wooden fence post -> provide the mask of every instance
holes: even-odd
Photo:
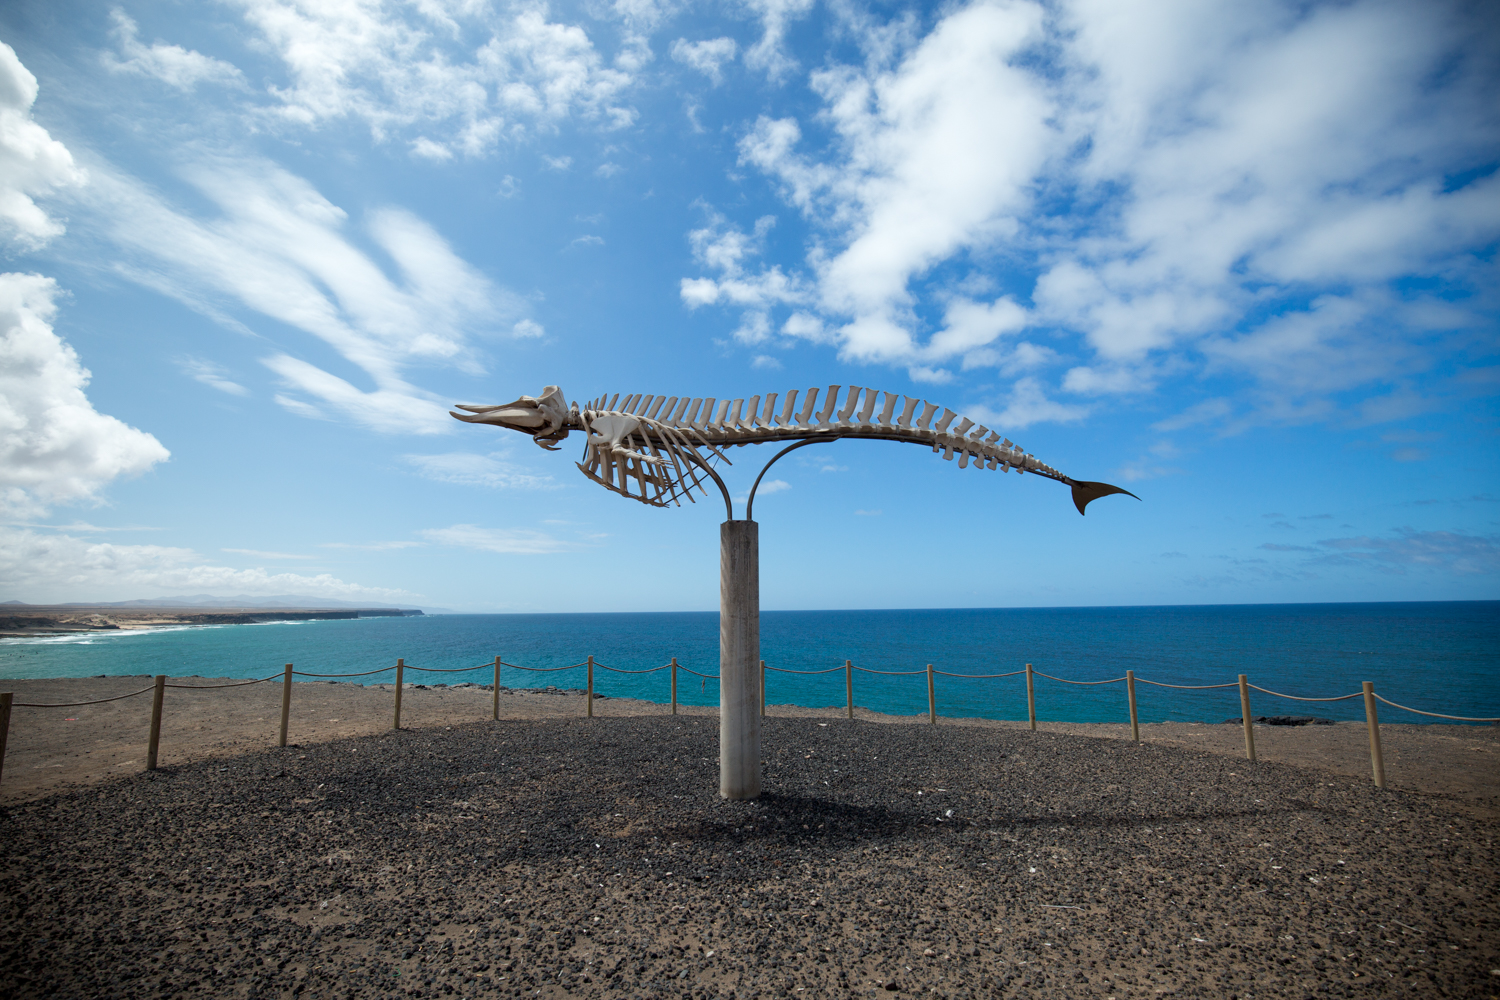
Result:
[[[1366,711],[1373,776],[1375,785],[1383,789],[1386,785],[1375,696],[1372,682],[1364,681],[1362,687]]]
[[[492,720],[499,721],[499,705],[501,681],[502,659],[498,654],[494,660],[493,671],[494,675],[492,697]]]
[[[766,665],[764,660],[760,660],[760,695],[761,709],[760,713],[762,717],[766,717],[766,706],[767,702],[766,685]]]
[[[1037,722],[1035,705],[1033,669],[1032,664],[1027,663],[1025,668],[1029,721],[1031,730],[1035,732]]]
[[[934,675],[933,666],[930,662],[927,666],[927,683],[929,699],[929,720],[930,724],[936,724],[935,700]]]
[[[401,715],[404,669],[404,658],[398,658],[396,666],[393,730],[401,729]]]
[[[676,657],[672,657],[670,665],[671,667],[671,695],[672,715],[678,714],[678,684],[677,669],[678,665]]]
[[[594,658],[590,654],[587,659],[587,717],[593,718],[594,669]]]
[[[852,693],[852,663],[847,658],[845,662],[846,681],[847,717],[852,720],[854,716],[853,711],[854,707]]]
[[[1133,741],[1139,744],[1139,733],[1135,681],[1133,670],[1127,670],[1126,675],[1129,709],[1129,714]]]
[[[290,703],[292,687],[293,664],[287,663],[285,667],[282,696],[279,737],[279,747],[285,748],[287,744]]]
[[[158,751],[162,714],[162,710],[166,675],[156,675],[153,695],[151,720],[147,756],[147,771],[153,771],[157,769],[158,759]]]
[[[3,776],[3,765],[13,698],[13,692],[0,693],[0,776]]]
[[[1250,705],[1247,675],[1239,673],[1238,680],[1242,712],[1242,719],[1247,757],[1248,761],[1255,762],[1257,758],[1254,742],[1253,727]]]

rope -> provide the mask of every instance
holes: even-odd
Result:
[[[467,672],[494,666],[492,661],[480,665],[464,668],[426,668],[409,665],[404,665],[406,669],[428,672]]]
[[[1313,702],[1327,702],[1340,701],[1360,697],[1362,692],[1337,697],[1321,698],[1299,697],[1272,691],[1249,683],[1247,686],[1261,692],[1275,696],[1293,700]]]
[[[954,673],[938,670],[934,670],[934,674],[945,676],[974,679],[1002,678],[1025,673],[1024,669],[1007,673],[995,674],[985,674],[979,675],[963,673]]]
[[[1162,687],[1180,689],[1192,689],[1196,690],[1226,688],[1238,686],[1237,682],[1211,685],[1177,685],[1147,680],[1136,676],[1135,680],[1139,683],[1149,684]]]
[[[672,664],[666,664],[653,668],[638,670],[634,670],[604,666],[596,661],[596,666],[601,666],[605,669],[615,672],[629,674],[644,674],[666,669]]]
[[[926,669],[911,671],[883,671],[859,666],[855,666],[851,669],[863,671],[869,673],[894,676],[901,675],[909,675],[926,674]]]
[[[1089,682],[1083,681],[1074,681],[1047,675],[1038,671],[1034,671],[1035,676],[1043,677],[1049,679],[1060,682],[1078,685],[1089,685],[1110,684],[1120,682],[1127,679],[1123,677],[1108,680],[1094,681]]]
[[[566,666],[549,668],[528,667],[515,664],[504,664],[513,668],[537,672],[551,672],[576,668],[586,666],[586,662]]]
[[[769,671],[776,671],[786,673],[804,675],[818,675],[846,669],[841,666],[830,668],[823,670],[797,670],[786,668],[780,668],[768,666],[765,669]]]
[[[66,707],[78,707],[96,704],[100,704],[133,697],[154,689],[154,685],[131,693],[110,698],[76,703],[60,703],[56,704],[44,703],[13,703],[13,707],[32,707],[43,708]]]
[[[311,673],[300,671],[293,671],[294,675],[299,676],[323,678],[340,677],[352,677],[365,676],[395,670],[395,666],[377,669],[360,673]]]
[[[1375,698],[1388,705],[1395,708],[1421,715],[1460,721],[1485,722],[1500,722],[1498,718],[1475,718],[1446,715],[1418,710],[1394,703],[1373,692]]]
[[[265,682],[285,676],[282,671],[264,678],[234,683],[213,685],[199,685],[165,684],[164,687],[171,688],[198,690],[217,689],[251,685]]]
[[[719,680],[721,675],[712,675],[700,673],[679,664],[679,669],[702,678]]]

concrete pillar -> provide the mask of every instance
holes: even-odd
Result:
[[[761,792],[760,713],[758,544],[758,525],[755,521],[732,520],[721,523],[721,658],[720,662],[721,686],[721,796],[730,799],[756,798]]]

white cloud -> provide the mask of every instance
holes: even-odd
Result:
[[[679,37],[670,48],[672,58],[708,76],[715,87],[722,83],[722,66],[734,59],[738,51],[737,43],[728,36],[694,42]]]
[[[442,400],[406,382],[403,369],[414,363],[449,365],[471,373],[482,371],[470,334],[527,311],[519,297],[497,288],[465,261],[425,222],[398,208],[369,211],[361,229],[394,265],[386,268],[345,234],[347,215],[303,180],[267,163],[203,160],[184,166],[183,173],[219,210],[219,215],[196,219],[171,206],[136,181],[101,170],[91,194],[113,240],[127,251],[126,275],[221,320],[227,299],[323,340],[369,378],[370,390],[281,351],[264,360],[293,392],[276,397],[283,406],[304,416],[321,416],[325,406],[373,429],[393,433],[441,433],[450,427]],[[532,337],[531,326],[516,332]]]
[[[523,339],[533,339],[545,336],[545,329],[541,324],[529,319],[523,319],[514,324],[511,331],[512,336]]]
[[[1212,365],[1247,374],[1280,392],[1318,394],[1399,377],[1419,348],[1422,324],[1369,322],[1394,302],[1373,307],[1386,283],[1411,275],[1458,274],[1468,253],[1500,235],[1500,179],[1489,177],[1446,191],[1446,177],[1490,159],[1499,133],[1493,115],[1479,111],[1493,91],[1495,66],[1481,54],[1494,29],[1467,23],[1458,7],[1360,2],[1299,8],[1277,5],[1114,3],[1076,0],[1065,18],[1074,69],[1066,127],[1089,144],[1077,176],[1101,212],[1038,280],[1036,298],[1043,319],[1082,331],[1104,361],[1138,365],[1151,353],[1204,352]],[[1284,295],[1291,309],[1239,335],[1229,333]],[[1295,302],[1321,286],[1332,286],[1307,309]],[[1122,377],[1119,392],[1135,388]]]
[[[222,552],[250,556],[254,558],[278,561],[285,560],[308,560],[313,558],[312,556],[237,548],[223,548]]]
[[[549,168],[560,171],[564,171],[570,168],[572,163],[572,157],[568,156],[555,157],[546,155],[543,155],[542,159]]]
[[[762,70],[772,82],[779,82],[799,67],[797,62],[786,53],[784,45],[786,33],[790,23],[807,15],[813,7],[813,0],[745,0],[746,4],[762,21],[762,36],[745,54],[745,63],[752,68]]]
[[[35,249],[64,231],[63,225],[48,215],[33,199],[60,188],[81,185],[87,181],[86,173],[77,167],[69,150],[32,119],[31,109],[39,92],[36,78],[21,63],[12,48],[0,41],[0,238],[12,240],[24,249]]]
[[[414,155],[437,162],[449,161],[453,156],[453,152],[448,146],[430,139],[425,136],[419,136],[410,143],[411,150]]]
[[[747,302],[749,331],[776,326],[778,307],[795,307],[799,325],[837,343],[845,360],[898,364],[929,380],[952,358],[1012,375],[1069,364],[1062,391],[1098,397],[1146,392],[1170,376],[1224,375],[1239,381],[1236,407],[1251,420],[1385,419],[1432,408],[1412,382],[1491,336],[1494,265],[1485,255],[1500,235],[1500,175],[1492,171],[1500,130],[1492,98],[1500,83],[1500,22],[1460,3],[1342,2],[1235,4],[1222,0],[1069,0],[1059,5],[978,0],[949,11],[920,39],[906,14],[882,26],[846,10],[836,15],[866,40],[864,66],[832,64],[810,76],[822,108],[802,119],[762,115],[740,141],[741,161],[773,180],[784,200],[817,226],[804,258],[811,283],[794,270],[784,278],[806,298]],[[683,280],[685,305],[734,304],[715,275]],[[1064,403],[1025,411],[1075,414]],[[739,259],[741,281],[762,280]],[[1025,350],[1007,343],[1031,330]],[[1035,382],[1017,389],[1034,400]]]
[[[422,477],[443,483],[509,489],[544,489],[557,488],[551,476],[533,475],[504,460],[503,452],[484,455],[472,453],[427,454],[403,454],[402,460],[413,467]]]
[[[261,44],[280,58],[288,77],[287,86],[270,88],[276,103],[268,112],[287,124],[314,126],[339,118],[361,119],[379,141],[408,127],[447,128],[447,135],[412,146],[415,155],[430,156],[437,145],[472,156],[484,154],[503,138],[515,140],[574,116],[615,128],[631,124],[636,112],[620,101],[636,70],[650,58],[642,39],[631,35],[614,67],[608,66],[582,27],[547,20],[545,5],[523,5],[503,15],[482,3],[385,3],[380,0],[352,0],[336,4],[312,4],[289,0],[235,0]],[[476,36],[486,39],[474,48],[465,41]]]
[[[190,91],[203,82],[215,83],[242,88],[246,86],[243,75],[239,69],[231,64],[179,46],[157,42],[148,48],[139,40],[137,23],[116,7],[110,14],[114,26],[110,33],[118,43],[122,59],[106,52],[103,57],[104,65],[113,72],[151,77],[183,91]]]
[[[998,411],[982,406],[967,408],[974,418],[1005,432],[1014,429],[1018,430],[1041,422],[1076,422],[1088,416],[1089,407],[1062,403],[1048,398],[1044,389],[1038,380],[1032,377],[1022,377],[1014,383],[1004,409]]]
[[[782,362],[774,356],[762,354],[754,357],[751,363],[752,368],[758,370],[781,370],[783,366]]]
[[[96,500],[99,490],[118,477],[139,475],[170,455],[155,437],[96,411],[84,392],[90,378],[76,354],[51,328],[58,288],[52,279],[32,274],[0,273],[0,515],[32,518],[54,504]]]
[[[1403,575],[1413,569],[1434,570],[1463,575],[1500,573],[1500,535],[1480,536],[1448,531],[1424,531],[1405,526],[1386,537],[1361,536],[1320,540],[1317,544],[1327,551],[1313,559],[1317,563],[1357,567],[1372,567],[1388,573]]]
[[[780,181],[786,198],[812,217],[833,227],[846,243],[841,251],[813,258],[824,313],[848,317],[838,334],[845,358],[901,362],[920,353],[912,331],[910,282],[957,253],[986,247],[1017,233],[1020,218],[1031,209],[1033,180],[1056,143],[1045,86],[1033,73],[1012,63],[1041,38],[1041,7],[1025,3],[1003,5],[980,3],[946,17],[894,70],[875,72],[837,66],[813,74],[813,85],[826,101],[824,115],[837,136],[834,158],[821,164],[796,151],[802,133],[796,121],[762,118],[741,143],[741,158]],[[1016,326],[1016,303],[1007,301],[974,307],[996,311],[988,320],[972,315],[944,331],[927,350],[935,358],[974,345],[981,329],[992,337]]]
[[[750,259],[761,254],[766,237],[775,224],[774,216],[765,216],[757,220],[753,232],[748,234],[730,224],[718,212],[710,212],[708,224],[688,234],[695,258],[702,266],[719,271],[718,278],[681,279],[680,296],[689,309],[722,303],[746,309],[735,335],[742,343],[759,344],[770,338],[771,329],[768,310],[774,306],[808,301],[810,291],[800,278],[789,276],[776,266],[752,272],[745,267]],[[785,332],[796,334],[807,327],[789,322]]]
[[[221,365],[199,358],[184,356],[174,360],[182,372],[194,380],[231,395],[244,396],[249,395],[249,390],[244,386],[229,379],[227,371]]]
[[[447,528],[422,530],[417,533],[432,542],[457,547],[503,554],[549,554],[568,550],[575,547],[544,532],[524,529],[507,530],[482,528],[469,524],[458,524]]]
[[[346,549],[368,551],[382,551],[397,550],[415,547],[420,547],[423,543],[412,541],[387,541],[361,544],[357,543],[318,543],[320,548]]]
[[[24,530],[0,529],[0,587],[33,603],[88,600],[99,601],[136,599],[150,593],[227,593],[270,596],[291,593],[347,600],[408,601],[419,596],[400,589],[372,587],[350,583],[328,574],[270,573],[263,569],[235,569],[210,563],[191,549],[158,546],[94,543],[62,534],[40,534]]]

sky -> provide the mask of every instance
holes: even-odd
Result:
[[[484,612],[715,610],[720,498],[663,511],[610,494],[578,473],[579,435],[550,454],[515,432],[451,420],[452,404],[499,404],[557,384],[571,401],[613,392],[730,397],[848,384],[922,397],[989,425],[1073,478],[1114,482],[1140,496],[1097,500],[1081,519],[1057,482],[967,469],[910,444],[841,441],[800,450],[774,466],[757,497],[765,610],[1500,599],[1500,273],[1500,20],[1486,3],[1081,0],[907,4],[769,0],[504,3],[485,0],[222,0],[218,2],[10,0],[0,16],[0,602],[115,601],[187,595],[286,596]],[[725,478],[740,499],[771,451],[738,448]]]

